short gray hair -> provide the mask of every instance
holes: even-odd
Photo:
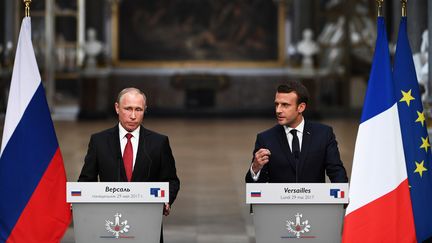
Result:
[[[140,89],[133,87],[127,87],[129,88],[125,88],[118,93],[120,94],[118,94],[116,102],[119,103],[122,96],[127,93],[132,92],[134,92],[142,95],[144,99],[144,102],[146,102],[146,96]]]

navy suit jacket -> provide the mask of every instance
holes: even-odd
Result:
[[[141,126],[137,153],[131,181],[134,182],[169,182],[169,187],[170,205],[174,202],[180,187],[180,182],[176,173],[175,161],[170,147],[168,137],[149,130]],[[87,154],[85,157],[85,162],[80,175],[78,181],[83,182],[94,182],[98,181],[109,182],[126,182],[127,179],[121,152],[118,124],[114,127],[92,135],[89,142]]]
[[[298,161],[294,157],[290,149],[285,131],[283,126],[277,125],[257,135],[257,137],[253,154],[261,148],[269,149],[271,153],[268,163],[262,169],[259,178],[256,182],[265,183],[263,182],[278,183],[325,183],[325,172],[333,183],[343,183],[348,182],[346,172],[341,160],[335,136],[331,127],[322,124],[305,121],[301,150]],[[254,182],[249,169],[245,178],[247,183]]]

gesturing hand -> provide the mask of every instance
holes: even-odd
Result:
[[[256,152],[253,160],[252,169],[255,172],[253,173],[258,173],[263,167],[263,166],[269,162],[269,159],[271,154],[270,150],[262,148]]]

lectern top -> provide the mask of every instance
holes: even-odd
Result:
[[[249,204],[344,204],[348,203],[348,189],[349,191],[348,183],[248,183],[246,186],[246,203]]]
[[[67,202],[72,203],[165,203],[169,202],[169,182],[67,182]]]

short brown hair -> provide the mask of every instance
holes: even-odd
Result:
[[[290,81],[283,84],[282,84],[278,86],[277,91],[279,93],[288,93],[295,92],[297,95],[297,105],[301,103],[303,103],[307,104],[309,99],[309,93],[307,89],[301,82],[295,81]]]

